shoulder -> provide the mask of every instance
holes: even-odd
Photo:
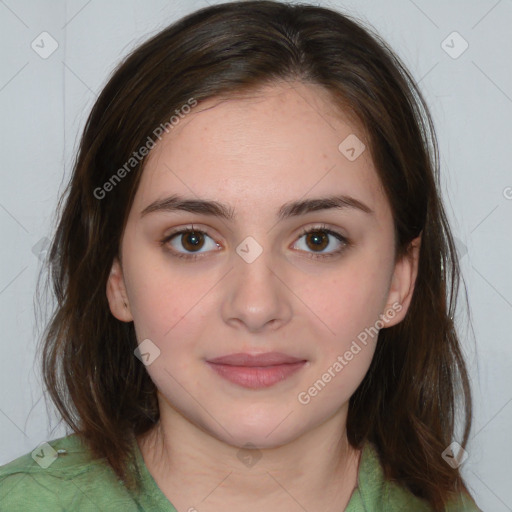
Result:
[[[461,494],[457,498],[453,500],[448,504],[446,508],[446,512],[483,512],[476,504],[470,496],[465,494]]]
[[[34,450],[0,467],[0,509],[4,512],[29,511],[65,511],[69,510],[85,512],[101,510],[117,510],[122,505],[125,512],[137,509],[122,485],[118,482],[113,471],[101,460],[94,460],[78,435],[73,434],[40,445]]]
[[[413,510],[417,512],[432,512],[432,507],[425,501],[415,495],[397,482],[384,479],[382,468],[376,448],[372,443],[367,442],[363,450],[358,481],[359,491],[366,510],[378,510],[384,512],[409,512]],[[445,512],[481,512],[469,495],[461,494],[452,499],[445,507]]]
[[[392,511],[409,512],[410,510],[432,512],[433,508],[423,500],[419,498],[403,487],[393,483],[389,483],[387,496],[385,501],[388,506],[387,510]],[[463,494],[459,494],[448,502],[443,510],[446,512],[481,512],[469,495]]]

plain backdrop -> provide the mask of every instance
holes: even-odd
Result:
[[[474,398],[474,425],[462,472],[481,509],[494,512],[512,511],[512,439],[512,342],[509,323],[512,317],[512,169],[512,68],[512,0],[463,1],[389,0],[383,2],[334,0],[318,4],[353,15],[373,27],[391,44],[419,83],[432,112],[439,140],[442,170],[443,196],[461,259],[463,276],[469,295],[471,327],[461,301],[457,318],[471,375]],[[181,16],[213,2],[204,0],[58,1],[0,0],[1,64],[0,68],[1,154],[0,223],[1,229],[0,306],[2,331],[0,365],[0,465],[34,449],[40,443],[67,434],[64,428],[46,408],[39,369],[34,361],[37,337],[34,306],[36,281],[51,232],[57,200],[68,180],[79,137],[89,111],[112,69],[130,50]]]

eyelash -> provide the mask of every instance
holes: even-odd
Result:
[[[351,241],[339,233],[328,228],[324,225],[320,225],[310,228],[304,228],[299,235],[299,239],[305,235],[312,233],[317,233],[322,232],[335,237],[339,241],[343,243],[342,247],[333,252],[324,254],[320,253],[308,253],[312,259],[325,259],[334,257],[340,254],[346,250],[352,245]],[[172,232],[159,242],[162,247],[163,246],[176,236],[188,233],[200,233],[209,236],[205,231],[198,229],[194,229],[193,224],[192,226]],[[192,261],[202,257],[204,253],[182,253],[175,251],[172,249],[166,249],[172,256]]]

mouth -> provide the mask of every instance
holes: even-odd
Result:
[[[301,359],[277,352],[270,352],[265,354],[253,355],[245,353],[232,354],[208,360],[206,362],[219,376],[233,383],[243,387],[253,389],[266,388],[274,385],[288,378],[305,366],[307,360]]]

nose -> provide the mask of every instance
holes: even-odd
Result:
[[[277,329],[288,322],[292,316],[292,308],[291,299],[293,295],[286,281],[290,279],[285,265],[278,265],[271,251],[263,251],[254,259],[245,257],[240,251],[233,255],[232,261],[233,267],[227,276],[224,285],[225,292],[223,296],[222,315],[225,322],[237,328],[244,328],[253,333]]]

